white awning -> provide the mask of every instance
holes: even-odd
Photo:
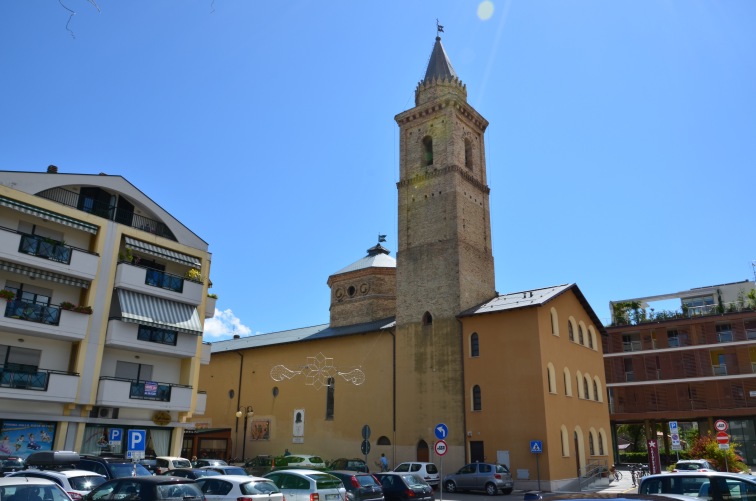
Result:
[[[4,206],[24,213],[53,221],[57,223],[85,231],[93,234],[97,234],[99,228],[95,225],[70,217],[51,211],[17,201],[6,197],[0,196],[0,206]]]
[[[87,289],[90,285],[89,281],[68,276],[15,263],[0,260],[0,270],[12,272],[31,277]]]
[[[194,268],[201,269],[201,262],[198,258],[162,247],[125,236],[124,238],[126,247],[135,250],[149,254],[158,257],[194,267]]]
[[[168,300],[121,289],[116,289],[121,313],[120,320],[145,325],[199,335],[203,335],[203,329],[197,309],[193,306]]]

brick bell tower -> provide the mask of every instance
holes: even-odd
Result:
[[[424,79],[418,85],[415,92],[415,107],[394,117],[400,129],[400,179],[398,184],[397,314],[397,391],[397,441],[403,458],[422,460],[424,444],[432,451],[435,423],[444,422],[449,428],[449,456],[462,462],[465,458],[465,446],[462,347],[462,330],[456,315],[495,296],[494,269],[491,240],[489,198],[486,176],[484,133],[488,123],[467,101],[466,87],[457,76],[444,50],[440,37],[436,38]]]

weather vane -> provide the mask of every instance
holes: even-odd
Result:
[[[438,37],[440,33],[444,32],[444,26],[440,25],[438,18],[436,21],[437,23],[437,35]]]

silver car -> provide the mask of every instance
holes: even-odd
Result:
[[[514,483],[507,466],[489,463],[472,463],[463,467],[456,473],[445,476],[443,484],[445,490],[450,493],[462,491],[483,491],[490,495],[495,495],[500,491],[504,494],[511,494]]]

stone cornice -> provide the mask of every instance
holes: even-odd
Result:
[[[407,187],[413,185],[444,175],[457,172],[461,177],[486,194],[490,194],[490,188],[478,180],[470,173],[468,169],[455,165],[450,165],[439,169],[429,170],[422,174],[418,174],[410,178],[397,182],[397,188]]]
[[[458,99],[446,99],[442,101],[435,101],[410,109],[395,116],[395,120],[399,126],[406,125],[416,120],[421,119],[451,106],[458,113],[465,118],[482,131],[484,131],[490,123],[472,107],[467,103]]]

